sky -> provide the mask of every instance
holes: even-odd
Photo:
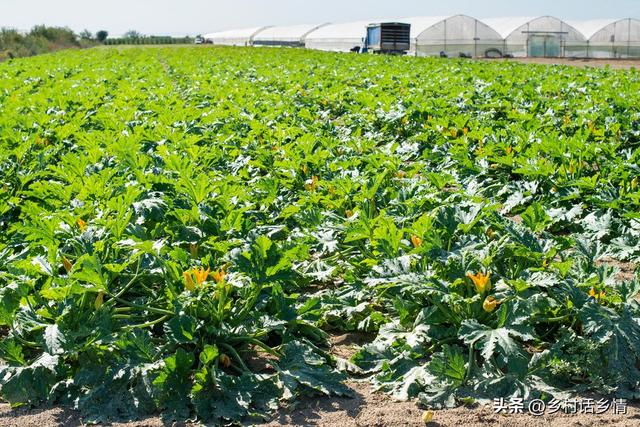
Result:
[[[308,24],[409,16],[438,16],[462,13],[478,18],[510,16],[533,16],[550,15],[569,20],[640,17],[640,0],[401,0],[371,0],[367,1],[333,0],[147,0],[0,0],[0,26],[26,30],[37,24],[65,26],[78,32],[88,28],[92,33],[105,28],[112,35],[120,35],[132,29],[147,35],[168,35],[177,36],[202,34],[221,30],[268,25]]]

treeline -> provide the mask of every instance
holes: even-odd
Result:
[[[99,42],[91,35],[89,38],[89,32],[83,32],[83,36],[78,35],[68,28],[54,27],[48,27],[43,25],[36,26],[26,33],[11,29],[4,28],[0,29],[0,61],[13,58],[31,56],[63,49],[90,47],[95,45]]]
[[[31,56],[63,49],[92,47],[100,44],[115,45],[137,45],[180,44],[193,43],[194,39],[189,37],[176,38],[167,36],[146,36],[132,30],[126,33],[122,38],[108,38],[108,32],[103,30],[96,32],[95,35],[87,30],[77,34],[68,28],[56,27],[48,27],[40,24],[26,33],[11,29],[4,28],[0,29],[0,61],[14,58]]]

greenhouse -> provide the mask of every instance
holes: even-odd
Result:
[[[327,51],[346,52],[357,46],[361,48],[364,44],[367,26],[374,21],[369,20],[367,21],[360,21],[338,24],[328,24],[308,34],[305,40],[305,46],[310,49],[314,49]]]
[[[328,51],[347,52],[363,48],[368,26],[373,23],[392,22],[411,24],[411,47],[408,54],[418,56],[435,56],[498,57],[503,56],[526,57],[583,57],[606,58],[640,58],[640,20],[631,18],[587,21],[566,21],[552,16],[491,18],[481,20],[465,15],[450,16],[395,18],[376,19],[334,24],[259,27],[213,33],[205,36],[207,42],[220,45],[247,46],[291,46]]]
[[[253,39],[257,34],[266,29],[271,28],[268,26],[248,28],[218,32],[204,35],[204,39],[209,43],[218,45],[239,46],[251,46],[253,43]]]
[[[587,40],[587,44],[585,50],[585,56],[596,58],[636,58],[640,57],[640,20],[630,18],[626,19],[597,20],[569,22],[584,35]]]
[[[553,57],[576,56],[586,56],[586,37],[578,30],[563,20],[549,16],[541,17],[515,17],[486,19],[482,21],[498,32],[503,39],[503,54],[518,57]]]
[[[456,56],[461,55],[479,57],[497,50],[500,54],[503,44],[503,40],[499,33],[484,23],[474,18],[463,15],[456,15],[451,17],[425,17],[401,19],[400,22],[406,22],[412,24],[412,37],[414,45],[413,53],[419,56],[425,56],[438,55],[442,52],[450,56]]]
[[[267,28],[254,35],[253,40],[253,45],[274,46],[282,46],[305,47],[305,39],[307,35],[329,24],[324,24],[318,25],[313,25],[276,26]]]

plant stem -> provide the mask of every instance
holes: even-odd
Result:
[[[141,329],[150,327],[162,322],[170,317],[165,315],[153,321],[150,321],[142,324],[126,326],[125,328],[128,329],[134,329],[139,328]]]

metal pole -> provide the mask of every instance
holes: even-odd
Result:
[[[628,22],[628,30],[627,49],[627,58],[631,57],[630,56],[630,46],[631,28],[631,20],[629,17]]]
[[[447,21],[445,18],[444,23],[444,49],[443,49],[446,53],[447,47]]]
[[[478,56],[477,52],[478,42],[478,22],[476,18],[475,22],[475,26],[474,43],[474,58],[477,58]]]

